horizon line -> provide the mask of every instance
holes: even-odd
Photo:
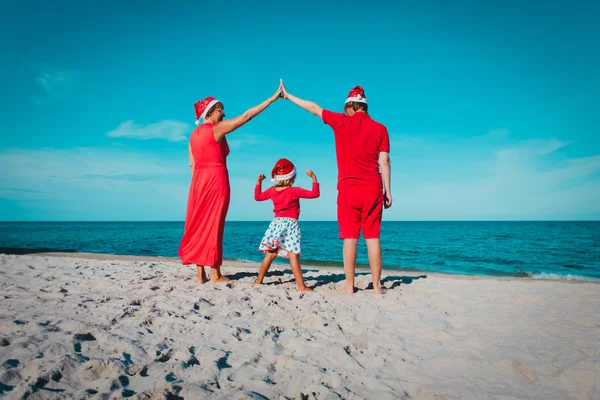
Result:
[[[383,220],[382,223],[393,222],[600,222],[600,219],[555,219],[557,220],[549,219],[492,219],[452,220]],[[165,223],[185,223],[185,220],[2,220],[0,223],[141,223],[145,222],[154,223],[160,222]],[[226,222],[244,223],[269,222],[273,219],[269,219],[265,220],[227,220]],[[326,222],[337,223],[337,220],[302,220],[298,222]]]

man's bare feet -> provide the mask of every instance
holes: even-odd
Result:
[[[344,288],[339,290],[339,292],[349,294],[353,294],[357,291],[355,287],[354,286],[350,287],[346,286]]]
[[[382,295],[387,293],[387,289],[385,287],[379,286],[374,286],[374,291],[376,294],[380,294]]]
[[[298,290],[300,292],[316,292],[313,289],[306,286],[302,287],[299,287]]]

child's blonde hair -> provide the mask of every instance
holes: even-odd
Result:
[[[284,180],[277,180],[274,186],[277,187],[287,187],[292,185],[295,181],[295,175],[294,177]]]

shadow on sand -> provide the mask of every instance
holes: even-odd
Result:
[[[314,289],[324,285],[335,284],[344,281],[346,278],[344,273],[336,274],[331,274],[315,276],[305,276],[309,272],[319,271],[312,269],[302,271],[308,286]],[[399,287],[402,284],[409,285],[415,280],[427,278],[427,275],[419,275],[417,276],[387,276],[382,279],[383,286],[389,290]],[[258,274],[258,272],[238,272],[227,276],[232,280],[237,280],[250,277],[256,277]],[[280,270],[272,271],[267,274],[266,279],[276,277],[280,277],[286,275],[293,275],[291,269]],[[265,282],[264,285],[278,285],[295,282],[294,279],[276,281]],[[370,272],[357,272],[354,276],[370,276]],[[373,290],[373,284],[370,282],[366,289]]]

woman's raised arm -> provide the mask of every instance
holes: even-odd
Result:
[[[220,142],[224,136],[239,128],[266,109],[271,104],[279,99],[282,89],[282,82],[280,79],[280,84],[275,94],[270,97],[258,105],[249,109],[242,114],[232,119],[221,121],[213,127],[213,133],[216,141]]]

